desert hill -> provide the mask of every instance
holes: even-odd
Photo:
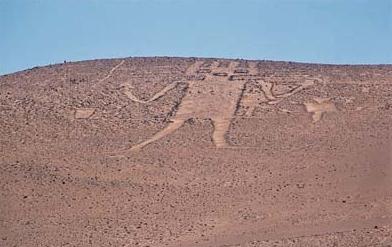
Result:
[[[331,65],[245,60],[157,57],[113,59],[65,63],[26,70],[0,77],[0,246],[275,246],[388,246],[392,244],[392,65]]]

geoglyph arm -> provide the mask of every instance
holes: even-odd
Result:
[[[315,80],[319,80],[317,79],[306,79],[301,85],[286,93],[282,94],[276,95],[277,98],[285,98],[295,94],[302,90],[306,88],[314,85],[315,81]]]
[[[260,85],[261,83],[261,88],[264,93],[264,94],[268,101],[267,104],[271,104],[270,105],[279,103],[281,101],[285,98],[289,97],[295,94],[308,87],[310,87],[314,85],[316,81],[322,81],[318,78],[308,78],[310,79],[305,79],[303,83],[286,93],[279,94],[275,94],[273,93],[274,83],[265,81],[259,81]]]
[[[141,100],[136,97],[133,93],[131,89],[134,87],[128,84],[123,84],[123,90],[126,96],[131,100],[142,104],[146,104],[156,100],[162,97],[168,92],[176,87],[180,82],[175,82],[170,84],[154,95],[148,100]]]

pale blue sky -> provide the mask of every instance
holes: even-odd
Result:
[[[0,75],[36,66],[62,62],[101,58],[137,56],[183,56],[240,58],[299,61],[307,62],[356,64],[361,63],[369,64],[392,63],[392,0],[110,0],[0,0]]]

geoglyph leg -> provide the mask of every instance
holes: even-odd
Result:
[[[213,121],[214,129],[212,139],[217,148],[223,148],[228,146],[227,141],[226,143],[226,138],[225,136],[229,129],[231,122],[231,120],[230,119],[226,119],[214,118]]]
[[[174,119],[176,120],[171,120],[171,121],[165,128],[154,135],[154,136],[147,140],[130,148],[129,150],[132,151],[138,151],[140,150],[147,145],[156,141],[172,133],[183,125],[185,121],[182,119]]]

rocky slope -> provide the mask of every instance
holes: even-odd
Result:
[[[392,151],[391,136],[392,114],[392,65],[345,66],[263,61],[181,58],[126,58],[68,63],[36,68],[0,77],[0,246],[293,246],[392,246]]]

